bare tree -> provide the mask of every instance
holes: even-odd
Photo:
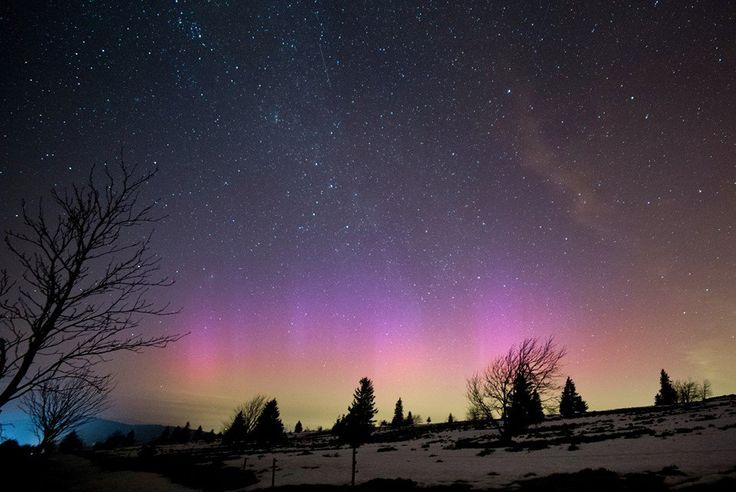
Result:
[[[703,402],[704,401],[713,395],[712,386],[711,382],[707,379],[705,379],[699,389],[699,396]]]
[[[702,391],[695,382],[690,379],[684,381],[676,380],[674,385],[677,395],[677,401],[680,403],[689,403],[694,401],[699,395]]]
[[[140,231],[141,226],[151,227],[158,219],[152,215],[152,205],[139,204],[142,188],[156,172],[140,172],[121,163],[119,170],[113,172],[105,165],[101,173],[92,169],[86,182],[63,191],[52,190],[53,213],[49,213],[40,199],[37,213],[30,213],[24,202],[21,228],[6,233],[5,243],[10,253],[3,258],[17,262],[11,270],[19,274],[12,282],[5,270],[0,277],[0,407],[32,390],[56,387],[67,378],[80,379],[97,388],[103,387],[107,377],[94,372],[95,366],[117,351],[138,352],[148,347],[164,347],[181,336],[145,336],[138,327],[144,316],[172,314],[167,305],[158,305],[147,299],[152,288],[170,285],[170,280],[159,276],[159,261],[149,250],[151,231]]]
[[[223,433],[228,435],[228,439],[234,442],[246,440],[253,430],[266,405],[270,399],[264,395],[258,394],[249,400],[239,405],[234,409],[232,418],[227,422],[224,423],[224,428]]]
[[[101,378],[95,377],[96,385],[90,384],[86,378],[69,378],[43,383],[24,395],[22,399],[22,407],[28,415],[40,442],[39,446],[43,450],[47,450],[63,435],[88,422],[106,408],[107,399],[113,386],[111,376]]]
[[[466,393],[469,404],[468,415],[481,416],[494,424],[499,430],[503,438],[508,438],[508,412],[512,401],[514,382],[521,372],[528,383],[530,392],[537,391],[543,403],[550,402],[554,397],[553,392],[559,389],[556,380],[559,375],[560,363],[566,352],[564,348],[558,348],[552,337],[542,342],[537,338],[524,339],[519,345],[511,347],[507,353],[497,358],[481,372],[477,373],[467,380]]]

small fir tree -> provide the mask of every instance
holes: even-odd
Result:
[[[277,402],[274,398],[267,403],[257,421],[253,433],[253,437],[259,445],[268,446],[282,442],[285,438],[284,427],[280,417],[280,413],[277,406]]]
[[[77,452],[83,450],[84,446],[82,441],[79,437],[76,431],[72,431],[64,437],[59,446],[59,451],[63,453],[72,453]]]
[[[452,423],[455,421],[454,417],[451,412],[448,416],[447,422],[451,424]]]
[[[297,421],[296,425],[295,426],[294,432],[298,434],[303,432],[303,427],[301,421]]]
[[[341,438],[343,437],[345,430],[346,414],[341,414],[343,415],[338,416],[331,430],[331,433]]]
[[[399,398],[396,403],[395,408],[394,414],[391,422],[391,426],[396,428],[404,425],[403,403],[401,398]]]
[[[414,424],[415,420],[415,419],[411,411],[410,410],[407,414],[405,421],[405,425],[410,426]]]
[[[506,432],[504,438],[509,439],[514,435],[524,430],[531,424],[540,422],[544,417],[541,400],[537,391],[531,388],[525,370],[521,369],[514,379],[510,404],[507,416]]]
[[[134,446],[136,443],[135,431],[134,430],[130,430],[127,434],[125,440],[125,446]]]
[[[344,420],[344,426],[341,437],[353,447],[358,447],[369,439],[373,431],[375,422],[374,418],[376,414],[374,390],[372,381],[367,378],[362,378],[359,383],[359,387],[355,390],[352,403]]]
[[[156,443],[159,444],[168,444],[170,441],[170,434],[171,430],[169,426],[165,427],[160,436],[156,439]]]
[[[194,432],[191,440],[197,442],[195,441],[200,441],[204,439],[204,432],[201,425],[194,431]]]
[[[222,440],[223,444],[230,445],[235,443],[244,441],[247,433],[243,414],[241,410],[235,416],[232,423],[227,427],[223,433]]]
[[[677,392],[672,383],[667,373],[662,368],[660,375],[660,391],[655,396],[655,405],[659,406],[662,405],[671,405],[677,403]]]
[[[562,393],[559,408],[560,414],[563,418],[567,418],[587,412],[587,404],[577,392],[575,385],[571,378],[568,376]]]
[[[534,424],[541,423],[544,419],[544,412],[542,403],[538,391],[533,389],[531,397],[529,410],[528,415],[528,424]]]

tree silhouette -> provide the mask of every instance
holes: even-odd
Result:
[[[65,453],[74,453],[83,450],[84,446],[83,442],[79,437],[76,431],[72,431],[66,435],[59,445],[59,451]]]
[[[705,379],[699,389],[699,396],[701,399],[703,401],[712,396],[713,392],[712,391],[712,387],[711,382],[707,379]]]
[[[284,426],[280,418],[280,414],[276,400],[273,399],[267,402],[257,421],[252,433],[254,438],[259,445],[264,446],[268,446],[283,442],[285,438]]]
[[[104,442],[102,443],[95,444],[95,449],[113,449],[128,446],[130,445],[129,436],[127,438],[120,430],[116,430],[108,436]]]
[[[689,403],[694,401],[701,394],[701,390],[698,385],[698,384],[690,379],[683,381],[675,381],[673,385],[677,394],[677,402],[682,403]]]
[[[454,417],[451,412],[448,416],[447,421],[449,423],[453,423],[455,419],[454,418]]]
[[[227,445],[232,445],[246,440],[248,433],[246,429],[245,420],[242,410],[237,413],[230,424],[226,428],[223,433],[222,442]]]
[[[255,428],[257,421],[264,409],[268,401],[267,397],[259,394],[236,407],[230,421],[224,424],[223,439],[223,443],[228,444],[246,441]]]
[[[344,436],[346,423],[346,414],[341,414],[343,415],[338,416],[331,430],[332,434],[341,438]]]
[[[155,439],[155,443],[160,444],[168,444],[170,441],[170,436],[171,430],[169,426],[166,426],[158,438]]]
[[[183,427],[176,426],[171,435],[171,441],[175,443],[181,444],[189,442],[191,439],[191,434],[190,423],[186,422],[185,426]]]
[[[519,345],[511,347],[506,354],[496,359],[480,373],[475,374],[467,381],[466,394],[469,403],[468,414],[470,419],[484,419],[493,423],[498,429],[503,439],[507,439],[511,437],[507,416],[511,406],[515,382],[520,372],[524,372],[524,381],[529,387],[529,399],[535,390],[542,404],[554,398],[552,391],[558,389],[556,382],[559,372],[560,363],[566,352],[564,348],[558,348],[551,337],[544,342],[534,338],[523,340]]]
[[[584,413],[587,411],[587,405],[579,394],[577,393],[575,385],[571,378],[567,377],[565,385],[561,397],[559,408],[560,415],[565,418]]]
[[[399,398],[396,403],[393,417],[391,422],[391,426],[396,428],[404,425],[403,403],[401,398]]]
[[[107,378],[93,370],[110,355],[120,351],[138,352],[149,347],[164,347],[181,336],[145,336],[139,326],[143,317],[173,314],[166,305],[157,305],[148,299],[153,288],[170,285],[170,281],[159,275],[159,261],[149,250],[151,235],[140,231],[141,226],[151,227],[158,219],[152,215],[153,205],[140,205],[142,188],[154,177],[155,172],[140,172],[121,163],[117,173],[104,166],[101,174],[92,169],[86,182],[66,190],[51,192],[52,212],[39,200],[38,210],[32,214],[23,203],[21,227],[6,233],[5,243],[10,253],[2,258],[16,263],[19,276],[11,280],[5,270],[0,271],[0,408],[36,388],[52,388],[65,378],[84,379],[93,387],[103,387]]]
[[[191,440],[195,442],[204,440],[204,433],[203,429],[201,425],[199,425],[192,435]]]
[[[415,418],[410,410],[407,414],[406,419],[405,417],[404,425],[411,426],[415,423]]]
[[[655,396],[655,405],[659,406],[662,405],[671,405],[677,403],[678,395],[667,373],[662,368],[660,375],[660,390]]]
[[[110,376],[103,379],[95,379],[97,386],[90,384],[88,378],[76,378],[56,379],[45,382],[24,395],[21,406],[28,415],[39,440],[41,449],[47,451],[53,447],[55,442],[64,434],[89,421],[106,408],[108,395],[112,389]]]
[[[135,431],[134,430],[130,430],[126,435],[125,440],[125,446],[134,446],[136,443]]]
[[[301,421],[297,421],[296,425],[295,426],[294,433],[302,433],[303,431],[303,427]]]
[[[373,384],[370,379],[363,377],[359,383],[359,387],[355,390],[352,403],[348,409],[348,412],[342,423],[341,438],[347,442],[353,447],[358,447],[369,439],[374,428],[374,418],[377,412],[375,405],[375,401]]]
[[[509,437],[522,431],[532,424],[540,422],[544,417],[541,401],[536,389],[532,389],[526,371],[521,370],[516,375],[512,389],[510,405],[507,415],[507,422],[505,427],[506,433],[505,437]]]

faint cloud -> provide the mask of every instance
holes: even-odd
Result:
[[[566,199],[570,217],[577,223],[593,230],[609,239],[618,239],[618,235],[614,226],[615,214],[614,208],[604,200],[595,185],[596,180],[589,166],[584,163],[564,160],[561,149],[550,144],[543,128],[543,119],[535,114],[532,105],[527,104],[525,109],[519,112],[517,123],[520,163],[522,167],[533,172],[545,182],[557,188]]]

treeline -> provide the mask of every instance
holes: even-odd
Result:
[[[184,426],[165,427],[159,436],[151,440],[141,441],[136,436],[135,430],[131,430],[127,433],[117,430],[108,435],[104,440],[93,444],[92,449],[97,450],[109,450],[135,446],[141,444],[164,445],[195,443],[212,443],[221,438],[221,434],[215,433],[214,429],[205,432],[201,425],[192,430],[188,421]],[[85,444],[76,432],[72,431],[61,440],[58,447],[60,452],[76,452],[85,449]]]
[[[468,404],[467,420],[479,426],[491,425],[496,427],[502,440],[510,440],[530,426],[541,422],[549,415],[559,414],[564,419],[586,414],[589,406],[578,392],[572,377],[566,377],[563,387],[557,386],[560,363],[565,354],[564,348],[557,347],[551,338],[545,341],[527,339],[490,363],[485,369],[466,381],[466,393]],[[234,409],[232,416],[224,423],[222,432],[204,431],[201,425],[193,430],[188,421],[184,426],[166,427],[159,436],[147,443],[154,446],[184,444],[194,442],[213,443],[219,441],[224,445],[240,449],[250,446],[268,448],[286,443],[287,434],[280,416],[277,400],[261,395],[257,395]],[[375,429],[403,429],[425,422],[422,417],[410,411],[405,414],[404,401],[400,397],[395,403],[392,421],[383,420],[377,427],[375,417],[377,413],[373,383],[369,378],[361,378],[346,413],[338,416],[330,432],[340,441],[355,447],[370,440]],[[713,395],[711,383],[706,380],[699,384],[689,379],[672,381],[663,368],[660,373],[660,387],[654,399],[657,406],[689,403],[698,400],[704,400]],[[140,445],[133,430],[126,434],[115,432],[102,442],[95,444],[94,449],[110,449]],[[73,431],[66,434],[58,448],[65,451],[75,451],[85,447],[77,433]],[[297,434],[305,430],[299,420],[293,430]],[[450,413],[445,421],[451,424],[457,420]],[[432,423],[431,418],[427,417],[425,423]]]
[[[251,444],[267,447],[283,443],[286,439],[286,435],[276,399],[268,399],[262,395],[258,395],[236,408],[232,419],[225,426],[222,436],[222,443],[229,446],[242,447]],[[297,427],[302,427],[299,421]]]
[[[215,433],[214,428],[207,432],[204,431],[201,425],[196,429],[192,430],[188,421],[183,427],[177,426],[173,428],[167,426],[158,437],[153,440],[153,444],[161,445],[170,444],[185,444],[191,442],[204,442],[208,443],[213,442],[222,435]]]
[[[713,394],[711,382],[706,379],[699,384],[689,379],[683,381],[679,380],[672,382],[666,371],[663,368],[660,373],[660,390],[655,396],[655,406],[691,403],[698,400],[704,401]]]

